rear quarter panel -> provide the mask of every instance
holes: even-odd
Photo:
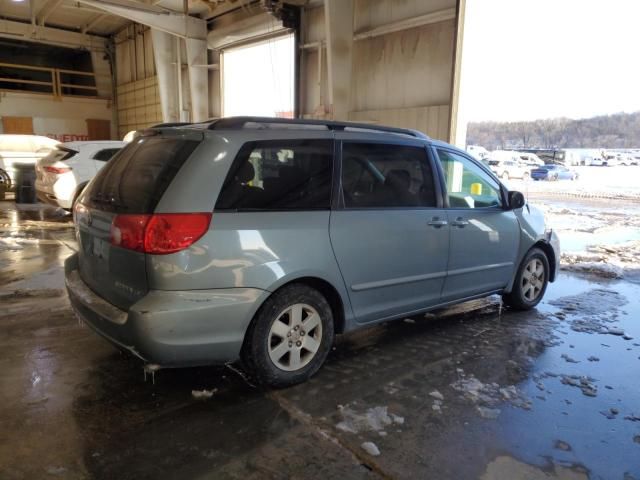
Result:
[[[173,254],[147,256],[147,268],[150,289],[169,290],[192,290],[243,287],[272,291],[289,282],[304,277],[320,278],[331,284],[342,297],[347,321],[351,318],[348,296],[329,240],[330,210],[314,211],[276,211],[248,212],[214,211],[215,204],[229,168],[239,149],[245,141],[280,138],[314,138],[316,132],[293,132],[277,137],[271,132],[257,132],[248,139],[246,134],[230,133],[207,137],[184,165],[157,206],[156,212],[168,213],[191,212],[214,212],[208,232],[193,245],[184,251]],[[318,132],[317,138],[327,138],[327,133]]]

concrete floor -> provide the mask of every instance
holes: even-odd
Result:
[[[536,311],[521,314],[502,310],[497,298],[469,303],[434,315],[381,325],[339,339],[325,367],[309,383],[285,390],[264,391],[254,388],[233,366],[159,371],[145,382],[140,362],[120,353],[75,320],[64,294],[61,264],[74,246],[70,219],[52,209],[0,201],[0,479],[75,478],[126,479],[398,478],[567,479],[640,479],[640,284],[563,274]],[[372,441],[381,454],[372,456],[361,444]],[[212,390],[210,398],[195,398],[192,391]]]

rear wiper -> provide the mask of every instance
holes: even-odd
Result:
[[[129,207],[116,201],[115,198],[102,198],[102,194],[98,193],[97,195],[90,197],[91,201],[99,204],[108,205],[116,208],[120,208],[125,210],[129,208]]]

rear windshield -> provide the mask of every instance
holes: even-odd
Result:
[[[96,209],[118,213],[152,213],[169,185],[186,160],[198,145],[198,141],[177,138],[155,137],[139,137],[118,152],[97,175],[91,185],[89,190],[83,197],[84,204]]]

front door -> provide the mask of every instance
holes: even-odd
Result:
[[[332,212],[330,223],[330,238],[358,322],[363,323],[410,313],[438,303],[446,272],[449,240],[449,229],[446,225],[445,213],[438,205],[432,166],[428,158],[426,148],[418,142],[401,144],[350,142],[348,133],[338,133],[336,138],[343,138],[342,149],[340,208]]]
[[[509,282],[514,274],[519,243],[520,227],[514,212],[503,208],[504,200],[501,192],[500,185],[472,159],[451,150],[439,148],[437,152],[444,174],[446,186],[446,210],[450,231],[450,252],[446,279],[442,295],[443,302],[456,300],[504,288]]]

